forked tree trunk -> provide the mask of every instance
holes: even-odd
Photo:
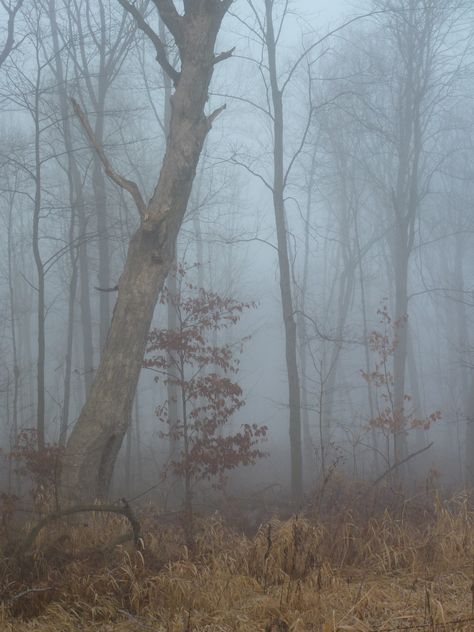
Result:
[[[184,2],[185,15],[178,14],[171,0],[154,0],[161,17],[175,39],[180,54],[181,70],[174,78],[176,89],[171,99],[172,111],[168,141],[159,179],[151,200],[141,211],[141,223],[130,242],[124,269],[119,282],[117,299],[111,323],[91,392],[67,444],[62,470],[60,496],[63,504],[107,495],[116,457],[129,424],[133,399],[142,364],[148,334],[157,298],[172,264],[176,239],[183,219],[204,140],[219,110],[206,117],[204,111],[208,96],[208,90],[215,63],[230,54],[214,57],[214,46],[221,22],[232,0],[196,0]],[[120,3],[141,23],[136,8],[125,0]],[[160,55],[158,35],[152,33],[158,59]]]

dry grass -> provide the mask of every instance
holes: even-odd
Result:
[[[142,554],[125,545],[100,554],[97,550],[126,529],[126,522],[119,516],[88,515],[87,525],[74,526],[66,537],[58,529],[42,533],[30,563],[21,570],[4,567],[0,583],[3,604],[0,608],[0,630],[4,632],[129,631],[179,632],[284,631],[359,632],[398,630],[442,631],[474,630],[471,587],[473,583],[474,517],[464,493],[447,502],[434,497],[429,504],[404,501],[396,508],[366,516],[359,508],[340,512],[324,511],[325,520],[319,519],[313,507],[306,516],[280,520],[275,518],[262,525],[254,536],[239,535],[216,516],[200,521],[195,554],[192,559],[184,545],[181,530],[175,525],[163,526],[152,509],[144,510],[141,518],[146,547]]]

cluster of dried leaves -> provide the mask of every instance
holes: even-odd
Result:
[[[9,551],[5,548],[0,573],[0,630],[7,632],[117,631],[222,632],[288,631],[355,632],[410,630],[474,630],[473,603],[474,516],[466,492],[444,501],[433,491],[423,497],[385,502],[380,499],[369,507],[367,490],[353,488],[329,491],[323,504],[316,498],[300,516],[273,518],[262,523],[255,533],[245,535],[220,514],[197,520],[198,533],[193,558],[186,548],[182,532],[175,523],[167,523],[156,507],[144,507],[139,511],[145,548],[137,551],[130,543],[111,548],[108,544],[128,528],[122,516],[96,513],[66,529],[60,523],[39,535],[31,555],[20,566],[9,563]]]

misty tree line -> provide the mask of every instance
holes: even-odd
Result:
[[[106,494],[124,438],[127,480],[138,473],[157,400],[168,399],[170,417],[177,417],[172,386],[147,391],[139,374],[151,321],[176,327],[174,310],[154,307],[166,277],[169,293],[177,279],[169,271],[177,261],[197,262],[195,284],[258,301],[261,266],[274,269],[274,314],[262,311],[261,322],[275,318],[282,324],[273,343],[281,346],[280,366],[272,366],[276,383],[284,377],[283,416],[289,431],[289,483],[295,500],[317,479],[324,479],[341,460],[354,476],[376,477],[395,468],[400,477],[413,456],[428,447],[459,481],[472,484],[474,389],[472,366],[472,131],[473,12],[468,2],[452,0],[374,0],[327,32],[299,11],[298,2],[197,0],[193,2],[105,0],[6,0],[2,5],[0,68],[1,127],[0,172],[1,253],[0,258],[2,446],[8,453],[23,429],[34,428],[38,451],[55,442],[66,447],[62,479],[63,495],[81,498]]]

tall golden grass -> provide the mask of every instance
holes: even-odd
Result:
[[[5,632],[133,631],[178,632],[289,632],[357,632],[409,630],[432,631],[474,630],[473,592],[474,515],[465,492],[447,500],[441,500],[436,493],[423,501],[403,499],[396,507],[361,511],[362,502],[344,508],[313,503],[303,514],[284,519],[274,517],[263,523],[252,536],[239,533],[219,515],[197,519],[196,547],[192,557],[185,546],[182,531],[176,524],[163,525],[155,507],[142,508],[140,515],[145,543],[144,551],[136,551],[131,544],[107,549],[107,544],[127,529],[125,518],[95,513],[64,531],[60,523],[40,534],[31,555],[21,568],[11,566],[6,549],[0,571],[0,631]]]

